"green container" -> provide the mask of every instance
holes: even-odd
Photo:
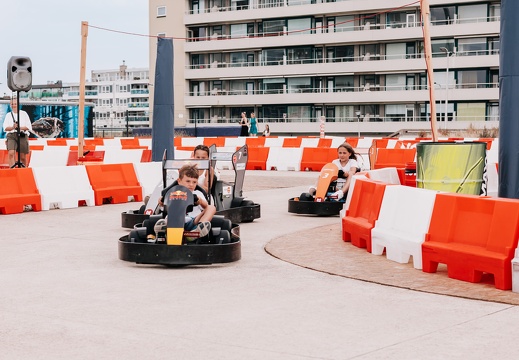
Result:
[[[478,142],[448,143],[428,143],[422,142],[417,144],[417,163],[416,167],[417,179],[417,187],[421,188],[454,193],[480,195],[482,188],[485,167],[486,143]]]

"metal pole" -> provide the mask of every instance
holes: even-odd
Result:
[[[446,85],[445,102],[445,106],[444,120],[445,122],[444,127],[445,131],[447,129],[448,113],[448,102],[449,82],[449,68],[450,56],[451,52],[447,50],[447,58],[446,77]]]
[[[358,138],[360,138],[360,112],[356,114],[358,119],[357,123],[358,125],[357,124],[358,132]]]

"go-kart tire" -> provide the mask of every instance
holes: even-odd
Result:
[[[131,229],[135,227],[135,225],[141,223],[148,218],[150,218],[148,214],[141,213],[139,208],[139,210],[134,210],[126,212],[121,213],[121,227]]]

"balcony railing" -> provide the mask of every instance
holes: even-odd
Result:
[[[185,94],[188,96],[227,96],[250,95],[279,95],[292,94],[315,93],[359,92],[382,91],[406,91],[427,90],[427,85],[385,85],[366,83],[361,86],[336,86],[332,88],[327,88],[297,87],[291,87],[272,89],[249,90],[239,89],[232,90],[214,89],[207,91],[189,92]],[[499,83],[454,83],[454,81],[449,84],[449,89],[473,89],[498,88]]]
[[[252,61],[230,62],[215,62],[208,64],[201,64],[187,65],[186,69],[206,69],[223,68],[246,67],[269,66],[294,65],[308,64],[331,63],[349,62],[370,61],[395,60],[424,58],[424,53],[398,54],[387,55],[366,53],[359,56],[338,57],[313,59],[312,58],[296,59],[287,59]],[[474,56],[499,55],[499,49],[494,49],[492,50],[478,50],[460,51],[450,56]],[[433,58],[446,56],[444,52],[432,53]]]
[[[130,102],[129,104],[128,102],[128,107],[131,108],[149,107],[149,103],[147,102]]]
[[[353,116],[326,118],[325,122],[351,123],[366,122],[421,122],[430,121],[430,115],[424,116],[407,116],[404,114],[395,114],[383,116],[371,114],[363,114],[359,116],[361,117]],[[274,118],[257,118],[258,123],[305,123],[318,122],[321,120],[317,118],[289,117],[284,117]],[[450,112],[448,115],[448,122],[457,121],[464,121],[468,122],[473,121],[499,121],[499,115],[481,115],[459,116]],[[238,124],[240,119],[238,118],[232,118],[228,119],[224,117],[217,117],[213,116],[212,118],[194,119],[188,119],[188,124],[212,124],[216,123],[231,124]],[[444,121],[443,113],[439,112],[437,114],[437,121],[443,123]]]
[[[149,90],[147,89],[132,89],[131,92],[131,94],[149,94]]]
[[[256,38],[267,37],[307,35],[312,34],[336,33],[377,30],[383,30],[397,28],[412,28],[421,26],[421,21],[409,22],[401,22],[379,23],[371,22],[366,17],[363,25],[341,26],[343,24],[336,24],[314,28],[289,30],[285,29],[269,32],[253,33],[249,33],[245,35],[239,34],[222,34],[214,33],[208,36],[188,38],[186,41],[190,42],[197,41],[205,41],[231,39]],[[500,16],[489,16],[485,17],[474,18],[431,21],[431,25],[438,26],[477,23],[483,23],[500,21]]]

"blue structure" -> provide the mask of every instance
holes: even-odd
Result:
[[[501,0],[501,7],[500,52],[500,73],[499,77],[500,89],[499,158],[499,186],[498,197],[513,198],[519,199],[519,102],[517,97],[519,93],[519,47],[516,40],[519,39],[519,23],[517,20],[517,14],[519,14],[519,1],[515,0]]]
[[[157,54],[155,74],[152,137],[152,161],[161,161],[163,156],[164,150],[167,150],[167,159],[174,159],[174,99],[173,76],[173,65],[174,61],[173,48],[173,40],[159,37],[157,47]]]

